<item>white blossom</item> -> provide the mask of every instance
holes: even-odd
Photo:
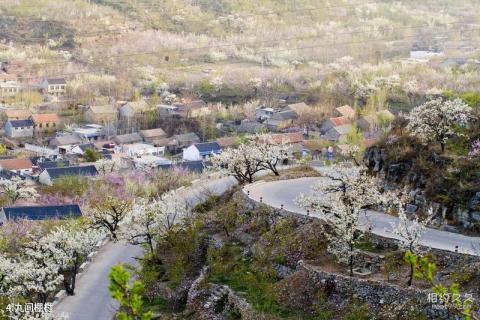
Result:
[[[312,208],[318,211],[324,215],[331,228],[331,232],[327,233],[327,236],[330,241],[328,249],[340,262],[349,264],[350,275],[353,275],[353,270],[354,258],[357,254],[356,246],[362,237],[363,233],[359,220],[359,216],[364,210],[387,202],[387,198],[379,189],[379,182],[367,174],[365,168],[332,166],[322,172],[327,179],[313,187],[315,194],[312,196],[301,195],[297,200],[300,205],[307,208]]]
[[[425,143],[436,142],[440,142],[443,151],[446,143],[452,136],[461,134],[455,131],[456,126],[467,126],[472,116],[472,109],[460,99],[444,101],[441,97],[427,102],[413,109],[407,117],[409,121],[407,128],[411,133],[419,138]]]
[[[18,177],[12,177],[11,179],[7,179],[1,178],[0,181],[0,193],[3,194],[10,199],[11,203],[15,203],[18,199],[30,199],[38,197],[38,195],[35,189],[31,187],[26,186],[26,181]]]

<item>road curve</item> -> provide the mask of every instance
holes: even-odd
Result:
[[[301,194],[309,195],[313,193],[312,188],[315,184],[319,183],[326,178],[312,177],[288,180],[281,180],[269,182],[260,181],[243,187],[243,191],[252,199],[278,209],[281,209],[282,205],[284,210],[300,214],[307,215],[307,210],[297,205],[295,199]],[[454,252],[457,250],[462,253],[473,255],[480,256],[480,238],[476,237],[468,237],[460,234],[428,228],[421,240],[421,244],[427,247]],[[372,211],[368,211],[359,218],[363,229],[368,230],[370,227],[372,233],[388,238],[399,239],[399,237],[391,233],[392,224],[398,224],[398,218],[384,213]],[[318,218],[324,218],[319,212],[310,212],[309,215]]]
[[[116,301],[112,299],[108,290],[108,274],[112,266],[119,263],[125,263],[136,264],[135,257],[139,257],[143,255],[143,249],[139,246],[134,246],[120,242],[116,243],[110,242],[101,248],[98,254],[84,272],[84,274],[78,279],[74,296],[68,296],[54,306],[54,313],[57,315],[65,314],[69,316],[69,320],[111,320],[118,308]],[[193,182],[191,187],[181,188],[177,191],[191,207],[205,200],[211,195],[218,195],[223,193],[238,183],[231,177],[223,177],[222,178]]]

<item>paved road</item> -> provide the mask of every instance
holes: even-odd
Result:
[[[258,182],[244,187],[244,192],[249,192],[249,197],[259,202],[262,196],[262,202],[276,208],[280,209],[282,204],[284,209],[288,211],[306,215],[307,210],[297,205],[295,201],[298,195],[303,194],[307,195],[312,193],[311,187],[326,178],[315,178],[306,178],[268,182]],[[454,233],[432,229],[428,229],[422,238],[421,243],[428,247],[454,252],[457,245],[459,252],[475,255],[480,255],[480,238],[469,237]],[[398,218],[383,213],[372,211],[368,211],[360,217],[362,228],[366,230],[370,227],[373,233],[385,237],[398,239],[398,237],[391,232],[392,228],[391,223],[398,223]],[[322,215],[316,212],[311,212],[310,215],[322,219]]]
[[[112,266],[119,263],[130,263],[135,264],[135,257],[140,257],[143,253],[141,247],[120,243],[114,243],[110,242],[102,248],[98,254],[87,268],[82,276],[78,280],[74,296],[68,296],[53,308],[56,314],[68,314],[70,320],[111,320],[118,308],[116,301],[112,299],[108,290],[108,274]],[[192,187],[182,188],[179,191],[186,201],[192,206],[203,201],[210,195],[223,193],[236,184],[235,178],[229,177],[224,177],[222,178],[214,179],[201,182],[193,183]]]

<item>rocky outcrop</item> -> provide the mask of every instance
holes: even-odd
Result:
[[[206,283],[206,278],[205,276],[209,269],[204,268],[201,274],[192,284],[188,293],[187,302],[187,309],[195,313],[195,319],[202,320],[216,320],[239,319],[243,319],[247,320],[251,319],[255,319],[254,313],[248,302],[243,298],[239,296],[231,289],[225,285]]]

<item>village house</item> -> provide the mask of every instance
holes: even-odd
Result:
[[[344,125],[336,126],[327,131],[324,137],[328,140],[337,142],[342,138],[346,136],[347,134],[351,132],[352,128],[353,128],[351,124],[346,124]]]
[[[80,127],[78,127],[73,129],[73,133],[74,133],[84,140],[89,141],[96,141],[104,138],[105,136],[105,131],[103,126],[96,124],[87,124]]]
[[[264,106],[262,106],[257,108],[256,109],[256,120],[262,122],[266,120],[267,119],[269,119],[274,115],[275,111],[273,108]]]
[[[62,96],[66,94],[66,80],[62,78],[57,78],[53,79],[44,79],[41,84],[40,86],[43,90],[44,93],[47,94],[55,96]]]
[[[320,132],[323,134],[327,133],[329,130],[335,127],[340,126],[346,125],[351,123],[349,119],[343,116],[339,116],[341,117],[333,117],[328,119],[323,122],[320,128]]]
[[[237,146],[240,144],[240,138],[238,137],[224,137],[216,139],[216,141],[220,146],[223,150],[224,149]]]
[[[154,145],[143,143],[134,143],[130,144],[125,144],[119,147],[116,147],[116,152],[123,153],[127,154],[131,158],[140,157],[148,155],[155,156],[164,156],[165,152],[165,147],[155,147]]]
[[[16,81],[1,81],[0,84],[0,97],[10,97],[20,93],[21,89],[21,85]]]
[[[78,204],[68,204],[64,205],[46,205],[24,206],[7,207],[3,207],[0,212],[0,225],[9,221],[13,221],[21,219],[34,220],[61,219],[80,217],[82,214],[81,210]]]
[[[50,139],[49,145],[57,148],[60,154],[65,154],[75,145],[81,144],[84,140],[76,134],[72,133],[73,134],[68,134],[57,136],[51,140]]]
[[[293,124],[294,120],[298,118],[298,114],[294,111],[290,109],[287,108],[283,110],[274,114],[271,118],[267,119],[264,123],[270,131],[276,132],[283,128]]]
[[[137,101],[128,102],[122,105],[119,109],[119,113],[120,117],[125,118],[130,118],[141,115],[145,114],[147,111],[152,110],[145,100],[142,99]]]
[[[267,126],[264,124],[253,121],[247,120],[249,119],[243,119],[237,129],[238,133],[245,133],[254,134],[259,133],[265,131],[267,131]]]
[[[79,144],[72,147],[71,148],[67,153],[83,156],[87,150],[91,149],[92,150],[96,150],[95,145],[91,143],[82,143],[84,144]]]
[[[112,105],[103,105],[101,106],[89,106],[85,113],[85,118],[88,122],[92,122],[96,124],[101,124],[112,123],[117,122],[118,116],[118,110]]]
[[[146,143],[150,143],[156,145],[159,141],[163,142],[163,139],[167,138],[167,134],[165,132],[162,128],[156,128],[154,129],[142,130],[141,129],[140,134],[143,138],[143,139]]]
[[[143,140],[139,133],[129,133],[131,134],[117,135],[113,140],[118,146],[122,146],[126,144],[141,143]]]
[[[166,117],[170,116],[179,115],[180,117],[180,113],[177,113],[177,112],[179,108],[178,106],[168,105],[157,105],[157,113],[159,116]]]
[[[54,181],[60,178],[70,176],[95,176],[99,173],[94,165],[88,165],[84,166],[73,166],[65,167],[45,168],[39,176],[39,182],[45,185],[53,185]]]
[[[174,135],[173,137],[176,142],[176,146],[179,148],[187,147],[188,146],[195,143],[199,143],[200,139],[196,133],[190,132],[190,133]]]
[[[207,159],[214,154],[219,154],[223,151],[220,146],[217,142],[209,142],[205,143],[199,143],[193,144],[187,148],[183,150],[183,160],[192,161],[203,160]]]
[[[177,103],[172,106],[175,108],[167,108],[163,105],[160,106],[159,111],[159,115],[176,115],[185,118],[195,118],[211,114],[211,110],[208,107],[205,101],[201,100],[195,100],[182,103]]]
[[[22,120],[30,118],[32,116],[32,112],[30,110],[26,109],[6,109],[3,115],[5,120]]]
[[[31,120],[33,121],[34,125],[34,132],[35,134],[42,133],[53,132],[58,130],[60,126],[60,117],[55,113],[48,113],[44,114],[35,114],[31,116]]]
[[[356,116],[356,112],[353,108],[348,105],[343,105],[345,106],[338,107],[335,109],[334,114],[335,117],[343,117],[351,121],[353,121],[354,120]]]
[[[33,169],[33,164],[31,160],[29,159],[1,159],[0,162],[0,169],[13,172],[18,174],[22,176],[25,176],[25,174],[31,174]]]
[[[27,119],[23,120],[8,120],[5,125],[5,134],[7,137],[14,138],[32,138],[33,136],[34,122],[30,119]]]
[[[167,170],[178,169],[184,171],[194,172],[201,173],[205,170],[205,163],[201,160],[197,160],[199,161],[185,161],[174,163],[167,164],[163,164],[159,166],[159,169]]]

